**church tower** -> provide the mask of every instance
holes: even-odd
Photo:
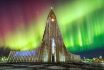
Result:
[[[39,55],[40,59],[38,60],[41,60],[43,62],[64,62],[68,61],[68,60],[70,56],[70,55],[67,51],[64,43],[62,37],[61,33],[58,26],[56,16],[53,10],[54,9],[51,9],[47,18],[46,26],[45,29],[43,37],[41,46],[39,51]]]

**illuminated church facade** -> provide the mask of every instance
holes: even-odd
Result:
[[[40,47],[35,50],[31,51],[11,51],[8,58],[9,58],[8,62],[48,62],[52,63],[50,62],[56,62],[54,63],[59,62],[65,62],[76,61],[80,61],[80,56],[78,55],[73,54],[67,51],[67,50],[63,41],[61,33],[58,26],[56,17],[54,12],[53,9],[51,9],[47,18],[46,26],[45,29],[41,45],[40,46]]]

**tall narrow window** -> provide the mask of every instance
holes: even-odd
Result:
[[[55,43],[54,38],[52,38],[52,54],[55,54],[55,45],[56,47]]]

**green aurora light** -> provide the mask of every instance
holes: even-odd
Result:
[[[72,52],[79,52],[94,49],[101,47],[103,47],[104,45],[104,1],[102,0],[94,0],[90,1],[86,0],[87,1],[80,0],[78,1],[74,1],[70,3],[71,2],[67,2],[65,5],[64,3],[61,7],[60,5],[55,8],[55,12],[57,17],[59,28],[60,26],[61,31],[64,41],[65,44],[69,51],[70,50]],[[45,27],[45,22],[46,24],[47,17],[49,10],[48,8],[45,12],[46,13],[41,14],[41,16],[36,22],[33,18],[33,20],[34,21],[28,22],[32,24],[26,29],[23,28],[23,25],[20,25],[22,26],[18,28],[16,32],[8,34],[8,36],[6,36],[5,45],[5,46],[9,46],[11,49],[24,50],[31,50],[37,48],[41,43],[41,39],[42,39]],[[1,44],[3,44],[2,42],[1,40]]]

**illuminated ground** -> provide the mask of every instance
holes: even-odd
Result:
[[[58,64],[54,63],[36,63],[38,64],[30,63],[17,63],[15,64],[0,64],[0,70],[104,70],[104,64],[100,65],[102,64],[91,64],[77,63],[56,63]]]

